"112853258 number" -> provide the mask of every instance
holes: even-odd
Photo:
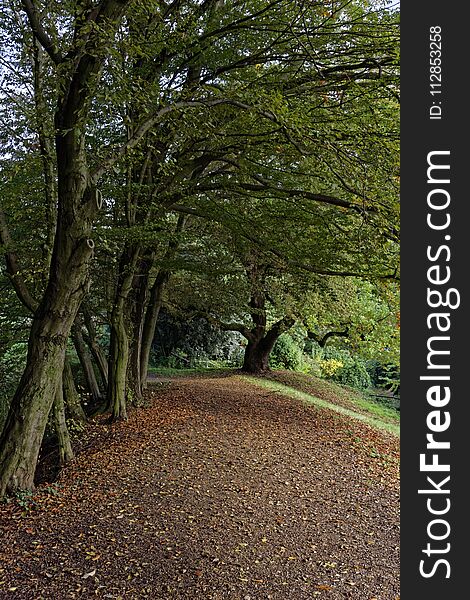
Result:
[[[435,96],[441,93],[442,79],[442,31],[440,26],[431,26],[429,29],[429,71],[430,95]]]

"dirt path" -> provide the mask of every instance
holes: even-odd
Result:
[[[303,405],[262,389],[251,387],[234,377],[178,380],[152,393],[152,406],[132,413],[128,422],[112,426],[93,425],[88,446],[62,475],[56,496],[48,485],[35,496],[36,507],[23,515],[10,504],[0,508],[0,523],[3,530],[0,551],[0,598],[110,598],[272,600],[337,599],[394,600],[399,597],[398,443],[396,438],[332,413]]]

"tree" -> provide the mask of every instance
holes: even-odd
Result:
[[[318,3],[260,0],[231,4],[219,0],[147,3],[113,0],[42,4],[23,0],[19,11],[15,4],[3,7],[2,34],[11,81],[1,96],[1,117],[13,131],[1,156],[11,192],[5,210],[0,211],[0,229],[6,274],[23,305],[34,315],[30,329],[27,362],[0,439],[0,494],[32,486],[34,470],[45,425],[62,378],[66,343],[87,291],[111,327],[109,370],[89,345],[107,385],[107,402],[115,418],[126,416],[126,388],[140,391],[146,367],[149,333],[168,278],[177,268],[170,255],[177,214],[198,217],[215,230],[208,237],[217,242],[221,228],[237,240],[238,248],[226,254],[237,262],[237,283],[247,292],[237,310],[246,321],[250,351],[263,354],[293,318],[260,292],[266,282],[286,281],[300,273],[395,277],[396,272],[397,208],[396,195],[397,29],[396,14],[368,2],[344,2],[327,8]],[[114,274],[110,303],[95,300],[101,289],[89,279],[97,240],[115,244],[108,256],[103,272]],[[25,227],[24,243],[18,217],[32,192],[39,198],[46,228],[35,237],[32,227]],[[16,197],[12,183],[20,171],[25,196]],[[31,250],[41,247],[40,269]]]
[[[57,222],[47,284],[39,305],[35,310],[29,341],[26,368],[12,402],[5,426],[0,439],[0,496],[7,492],[32,487],[36,462],[48,415],[62,376],[66,342],[82,299],[87,289],[87,267],[93,251],[91,236],[91,225],[98,208],[96,185],[91,174],[86,149],[86,136],[91,101],[95,92],[109,48],[123,14],[130,2],[123,0],[104,0],[92,10],[90,6],[74,15],[73,30],[73,41],[66,46],[67,35],[58,44],[31,0],[24,0],[23,9],[28,19],[31,33],[47,54],[55,69],[59,91],[54,115],[57,180]]]

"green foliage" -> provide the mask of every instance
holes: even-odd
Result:
[[[379,387],[381,380],[381,364],[379,360],[371,359],[365,362],[365,366],[371,380],[371,385],[374,387]]]
[[[119,259],[125,244],[139,243],[155,260],[149,280],[161,269],[173,274],[163,303],[178,315],[172,327],[161,326],[154,351],[155,363],[177,368],[203,364],[241,364],[240,334],[223,333],[195,316],[203,311],[223,325],[237,324],[240,332],[263,312],[268,327],[289,314],[323,335],[331,328],[350,328],[346,356],[318,352],[305,359],[292,337],[280,337],[271,360],[272,367],[319,372],[364,386],[366,381],[355,355],[396,364],[399,337],[396,316],[397,292],[389,286],[341,276],[352,272],[373,279],[396,270],[398,255],[398,24],[397,13],[375,2],[358,0],[328,7],[318,3],[250,0],[240,3],[204,2],[163,3],[138,1],[127,8],[118,36],[104,35],[99,46],[106,58],[99,86],[82,86],[89,97],[75,134],[84,136],[89,166],[113,165],[98,178],[103,204],[94,224],[95,254],[91,266],[90,304],[98,321],[105,321],[119,297],[116,283],[127,268]],[[56,179],[54,114],[73,65],[55,69],[44,50],[40,64],[35,64],[34,45],[15,4],[5,3],[0,10],[0,37],[3,64],[11,66],[0,82],[0,119],[9,126],[0,130],[2,206],[25,284],[38,300],[46,287],[56,222],[57,182],[47,184],[46,158]],[[100,28],[91,20],[80,27],[83,2],[42,3],[39,14],[54,36],[58,51],[66,60]],[[25,355],[13,347],[0,355],[0,424],[21,373]],[[191,217],[173,257],[168,250],[175,241],[175,207]],[[12,325],[21,307],[17,299],[7,305],[2,297],[0,325]],[[255,254],[264,274],[254,287],[247,282],[247,256]],[[261,289],[265,296],[262,307],[252,302]],[[42,156],[39,135],[47,142],[48,156]],[[80,49],[79,56],[89,56],[90,46]],[[146,130],[140,141],[132,135]],[[131,135],[133,147],[123,148]]]
[[[399,396],[400,390],[400,369],[398,365],[392,364],[387,364],[382,366],[381,374],[380,379],[380,386],[386,389],[395,395]]]
[[[366,367],[366,361],[358,355],[345,348],[340,348],[333,346],[328,346],[321,351],[317,353],[316,361],[320,365],[322,372],[322,376],[329,378],[339,383],[361,390],[365,390],[371,387],[372,383],[369,373]]]
[[[371,387],[371,380],[368,372],[363,363],[357,360],[345,365],[334,374],[334,380],[342,384],[361,390],[365,390]]]
[[[270,367],[274,369],[285,369],[294,371],[298,371],[302,370],[303,363],[302,356],[302,351],[289,334],[282,334],[277,340],[271,353],[269,363]]]
[[[224,366],[240,366],[243,349],[240,340],[240,335],[232,332],[223,332],[203,319],[197,318],[190,320],[185,320],[172,315],[167,311],[162,311],[157,325],[156,335],[152,350],[151,365],[156,366],[167,367],[173,369],[185,369],[197,367]]]
[[[9,405],[22,374],[26,360],[27,350],[27,343],[14,343],[3,354],[0,358],[0,430],[1,432],[8,411]]]
[[[34,497],[34,491],[28,490],[24,490],[20,491],[16,491],[12,499],[16,504],[16,505],[22,509],[26,512],[28,512],[36,508],[37,502]]]

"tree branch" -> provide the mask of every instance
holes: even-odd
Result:
[[[41,24],[39,14],[32,0],[22,0],[22,4],[28,18],[33,34],[52,60],[55,65],[61,64],[64,60],[60,52],[54,43]]]
[[[268,182],[263,182],[258,184],[242,183],[243,182],[232,185],[224,185],[218,184],[197,186],[197,191],[215,191],[221,189],[235,190],[238,188],[249,191],[267,191],[276,192],[281,195],[302,197],[309,200],[315,201],[353,210],[360,213],[369,212],[374,213],[378,210],[374,208],[365,208],[352,202],[335,197],[323,194],[318,194],[303,190],[273,186],[268,184]],[[262,181],[259,177],[257,180]]]
[[[101,162],[101,164],[92,171],[91,180],[95,185],[100,177],[125,155],[130,149],[134,148],[151,129],[155,125],[159,122],[161,118],[167,114],[176,110],[187,108],[210,108],[221,105],[228,105],[245,110],[253,110],[254,107],[236,100],[224,98],[209,100],[200,100],[182,101],[160,108],[155,114],[145,121],[138,127],[130,138],[113,154]],[[277,122],[274,114],[268,111],[261,111],[257,110],[258,114],[275,122]]]
[[[240,333],[248,340],[252,339],[253,335],[248,327],[241,323],[225,323],[220,320],[212,315],[206,312],[202,311],[197,311],[191,315],[193,317],[200,317],[205,319],[211,324],[220,329],[224,331],[237,331]]]
[[[292,315],[286,315],[281,319],[272,325],[272,326],[266,334],[263,342],[267,345],[276,341],[279,336],[283,333],[289,330],[295,324],[296,320]]]
[[[313,340],[317,342],[322,349],[326,344],[327,340],[331,337],[348,337],[349,333],[349,326],[343,331],[330,331],[320,337],[312,331],[308,331],[307,334],[308,338]]]

